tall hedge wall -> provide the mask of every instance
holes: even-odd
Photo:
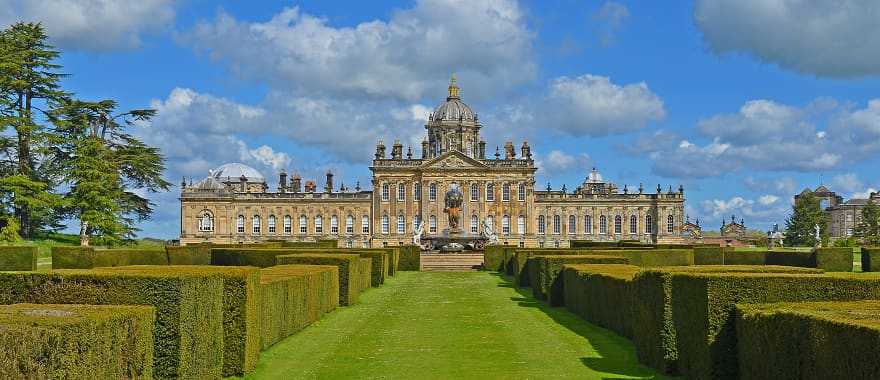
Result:
[[[403,271],[420,271],[420,262],[421,248],[415,245],[405,245],[399,247],[399,261],[398,270]]]
[[[738,303],[767,303],[789,301],[855,300],[880,298],[880,276],[845,274],[821,275],[791,274],[765,274],[743,273],[736,274],[674,273],[671,280],[674,297],[672,301],[673,319],[676,332],[679,368],[684,377],[698,379],[734,379],[738,377],[738,367],[734,315],[734,305]]]
[[[38,251],[36,246],[0,246],[0,271],[32,271],[37,269],[37,261]]]
[[[166,251],[169,265],[211,265],[211,244],[189,244],[191,245],[179,246],[166,246]]]
[[[200,273],[182,273],[175,271],[163,273],[146,273],[142,271],[131,271],[54,270],[49,272],[0,272],[0,304],[27,303],[135,305],[153,305],[156,309],[156,320],[153,331],[153,375],[159,378],[217,378],[222,375],[223,355],[223,281],[219,276]]]
[[[353,305],[357,302],[361,289],[362,282],[359,279],[360,272],[358,268],[360,264],[360,256],[352,254],[295,254],[291,255],[282,255],[277,257],[277,265],[297,264],[302,265],[333,265],[339,267],[339,304],[345,306]]]
[[[694,261],[693,250],[687,249],[619,249],[608,250],[598,249],[524,249],[520,248],[515,250],[512,260],[514,284],[523,287],[530,286],[529,273],[534,271],[528,267],[528,257],[539,255],[600,255],[621,256],[627,258],[630,264],[645,267],[668,266],[682,266],[693,265]]]
[[[634,308],[633,341],[640,362],[651,367],[667,373],[677,374],[677,364],[678,354],[676,342],[676,330],[673,320],[672,302],[675,296],[672,289],[671,280],[673,273],[780,273],[822,274],[820,269],[759,265],[749,266],[725,265],[703,266],[673,267],[646,269],[635,276],[633,283],[634,299],[637,301]]]
[[[490,271],[503,271],[504,253],[505,245],[489,245],[483,248],[483,269]]]
[[[313,248],[249,249],[226,248],[212,250],[212,264],[224,266],[254,266],[262,268],[272,267],[277,263],[277,256],[297,254],[356,254],[362,257],[371,259],[371,268],[367,273],[370,283],[366,287],[377,287],[383,284],[393,261],[393,250],[389,248],[369,249],[322,248]]]
[[[51,247],[53,269],[88,269],[98,267],[110,267],[136,265],[168,265],[168,255],[164,249],[94,249],[90,247]]]
[[[594,248],[598,247],[603,248],[614,247],[618,247],[618,242],[605,242],[586,240],[570,240],[570,248]]]
[[[0,378],[9,379],[41,378],[64,379],[89,379],[153,378],[153,327],[155,323],[155,308],[150,306],[19,304],[0,306]]]
[[[633,278],[640,269],[638,266],[619,264],[565,264],[562,275],[564,284],[564,302],[567,309],[589,322],[609,329],[625,337],[632,338],[634,319],[632,283]]]
[[[531,287],[536,298],[545,300],[552,306],[560,306],[564,305],[563,291],[564,287],[563,280],[560,273],[564,264],[628,264],[628,259],[618,256],[596,255],[542,255],[529,258],[535,262],[528,267],[534,271],[528,275],[532,281]]]
[[[862,272],[875,272],[880,271],[880,247],[863,247],[861,250],[861,254]]]
[[[359,260],[358,270],[359,270],[360,287],[362,291],[370,288],[372,283],[371,278],[372,277],[371,273],[373,264],[371,258],[361,256]]]
[[[743,379],[828,379],[837,378],[860,379],[880,379],[880,364],[870,356],[880,344],[880,301],[871,301],[779,303],[771,304],[742,304],[736,306],[736,320],[737,352],[739,359],[739,376]]]
[[[819,268],[829,272],[853,272],[853,252],[852,248],[846,247],[830,247],[828,248],[820,248],[814,249],[813,253],[815,258],[816,268]]]
[[[726,248],[718,246],[696,246],[693,248],[694,254],[694,265],[724,265],[725,252]]]
[[[130,266],[128,267],[96,268],[95,271],[107,271],[113,273],[120,271],[130,272],[160,273],[171,272],[212,275],[221,276],[223,283],[223,376],[243,375],[255,368],[261,347],[260,342],[260,329],[259,288],[260,273],[258,268],[250,267],[188,266]]]
[[[260,283],[261,345],[264,350],[283,339],[302,329],[336,308],[339,302],[338,281],[338,266],[300,265],[280,265],[260,270]]]

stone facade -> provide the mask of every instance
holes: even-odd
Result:
[[[819,199],[821,208],[826,212],[828,219],[829,235],[832,240],[850,238],[853,234],[855,229],[861,222],[862,210],[869,200],[875,203],[880,203],[880,192],[876,192],[870,193],[868,198],[855,198],[844,201],[843,197],[828,189],[824,186],[819,186],[815,190],[805,189],[794,197],[796,199],[807,194],[811,194]]]
[[[288,184],[286,172],[279,173],[278,191],[270,192],[264,178],[254,170],[239,164],[226,164],[195,185],[184,186],[181,195],[181,244],[208,241],[230,243],[276,240],[311,241],[318,239],[338,239],[343,247],[377,247],[411,243],[414,231],[423,221],[427,237],[441,235],[448,228],[443,196],[455,183],[464,195],[460,225],[463,233],[478,236],[485,233],[484,224],[493,229],[500,243],[528,247],[567,247],[572,239],[601,241],[634,240],[645,242],[675,243],[682,241],[684,192],[682,188],[664,190],[658,185],[655,192],[646,192],[641,185],[637,191],[621,190],[614,184],[604,180],[594,168],[576,190],[535,190],[535,165],[528,142],[523,142],[517,149],[513,142],[505,143],[503,152],[497,148],[492,158],[486,158],[486,142],[480,138],[481,124],[477,115],[459,98],[459,89],[453,77],[446,101],[440,104],[425,124],[426,134],[419,157],[413,157],[411,146],[404,155],[402,143],[395,141],[389,155],[383,142],[379,141],[370,169],[372,173],[372,191],[334,187],[332,173],[327,173],[323,193],[314,186],[302,188],[302,179],[295,174]]]

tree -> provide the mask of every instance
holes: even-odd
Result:
[[[5,224],[0,230],[0,241],[10,243],[17,242],[21,240],[19,233],[19,227],[17,219],[13,217],[7,217],[5,220]]]
[[[20,223],[21,236],[27,238],[52,219],[52,207],[56,206],[49,196],[53,188],[46,171],[42,166],[46,138],[44,121],[58,103],[64,100],[67,95],[60,87],[61,74],[55,71],[61,67],[53,62],[60,55],[47,42],[47,37],[40,24],[19,22],[0,32],[0,132],[6,134],[9,129],[13,135],[0,141],[4,163],[0,166],[3,178],[13,176],[14,180],[0,182],[0,191],[10,203],[2,206],[13,210]]]
[[[806,194],[797,198],[793,208],[792,214],[786,222],[785,242],[786,246],[815,246],[820,242],[816,240],[815,233],[815,226],[818,225],[820,229],[820,239],[824,240],[828,237],[827,226],[827,217],[822,209],[818,198],[811,194]]]
[[[69,215],[79,220],[81,245],[88,245],[92,236],[101,236],[105,242],[112,244],[133,237],[136,230],[135,223],[149,218],[153,211],[153,204],[146,198],[132,191],[138,189],[154,192],[168,189],[171,185],[162,178],[165,160],[157,148],[147,146],[134,136],[126,132],[126,128],[148,120],[156,113],[152,109],[143,109],[114,114],[117,104],[111,100],[92,102],[73,100],[64,103],[55,120],[55,160],[64,164],[63,178],[71,186],[64,198],[65,209]]]
[[[880,207],[871,200],[869,199],[865,206],[863,208],[861,214],[861,222],[856,226],[854,235],[860,239],[862,244],[866,246],[880,246]]]

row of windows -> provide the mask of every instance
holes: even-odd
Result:
[[[210,218],[209,214],[205,212],[199,221],[200,231],[205,232],[209,232],[213,231],[213,218]],[[251,219],[251,232],[254,234],[262,234],[262,218],[258,215],[254,215]],[[319,234],[324,233],[324,218],[320,215],[313,217],[313,232]],[[305,215],[299,215],[297,227],[300,234],[304,234],[308,233],[309,221]],[[291,216],[287,215],[282,217],[282,234],[291,234],[293,227]],[[276,219],[276,215],[269,215],[267,219],[266,230],[268,234],[277,234]],[[350,215],[345,217],[344,230],[346,234],[353,234],[355,229],[353,216]],[[333,234],[338,234],[340,229],[338,217],[334,215],[330,217],[329,233]],[[238,215],[236,222],[236,232],[241,234],[245,232],[245,215]],[[370,230],[370,224],[369,217],[365,215],[361,217],[361,233],[368,234]],[[201,227],[208,224],[212,225],[210,231]],[[205,218],[209,218],[206,223]]]
[[[568,215],[567,234],[577,234],[577,217],[574,215]],[[554,215],[552,219],[552,233],[557,235],[562,233],[561,215]],[[613,218],[613,234],[622,234],[623,228],[623,219],[619,214]],[[608,233],[608,221],[606,215],[600,215],[599,220],[599,234],[604,234]],[[654,223],[652,215],[645,215],[645,234],[652,234],[654,229]],[[539,215],[537,223],[538,225],[538,234],[546,234],[547,221],[544,215]],[[631,215],[629,219],[629,233],[634,234],[638,233],[638,219],[635,215]],[[584,234],[591,234],[593,230],[592,216],[587,214],[584,218]],[[674,218],[671,214],[667,216],[666,233],[674,233]]]
[[[485,185],[485,201],[495,201],[495,184],[490,183]],[[511,188],[510,184],[503,184],[501,187],[501,201],[511,201]],[[469,197],[471,201],[478,201],[480,197],[480,190],[478,185],[475,183],[470,186]],[[397,201],[406,201],[406,186],[402,183],[397,184]],[[381,201],[387,201],[390,199],[390,185],[387,183],[383,183],[381,189]],[[526,188],[525,184],[519,184],[517,191],[517,200],[521,202],[526,201]],[[437,197],[437,184],[431,183],[429,186],[429,191],[428,195],[429,201],[436,201]],[[414,199],[421,199],[421,185],[417,182],[413,187]]]

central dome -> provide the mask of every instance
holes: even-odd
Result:
[[[475,121],[475,115],[472,109],[459,98],[459,88],[457,85],[455,76],[452,76],[449,87],[449,95],[445,102],[441,103],[435,110],[433,114],[433,121],[457,121],[461,120],[466,121]]]

